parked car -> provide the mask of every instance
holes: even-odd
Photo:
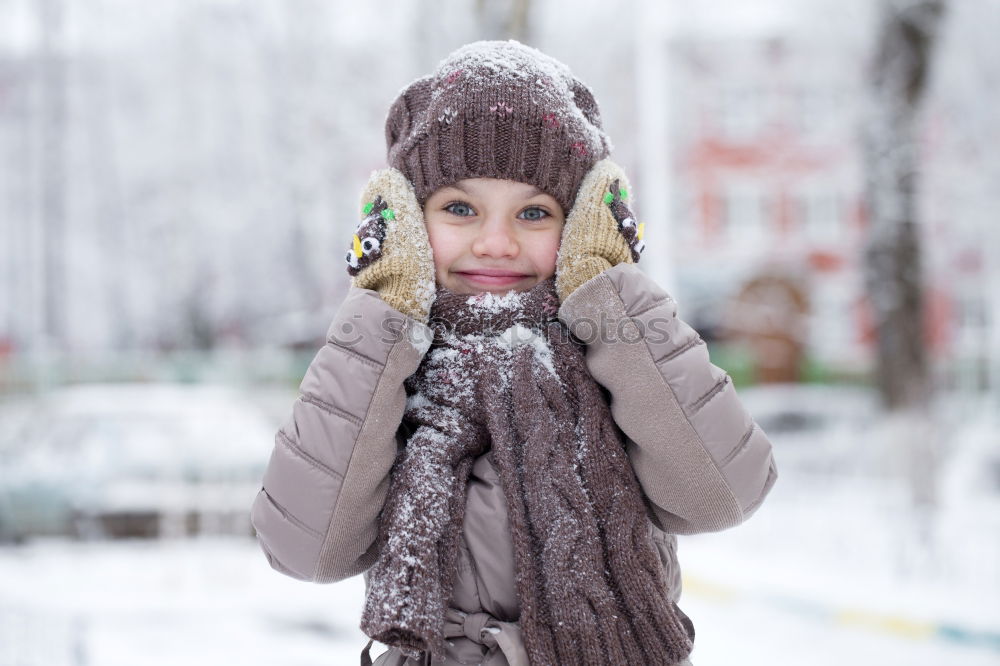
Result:
[[[138,384],[92,384],[63,387],[21,404],[15,411],[22,415],[18,426],[0,432],[0,541],[22,540],[37,535],[67,535],[76,537],[163,536],[207,532],[250,533],[248,508],[256,494],[273,441],[275,426],[246,396],[233,389],[217,386]]]
[[[793,467],[804,472],[827,473],[848,473],[858,471],[876,460],[881,453],[871,443],[871,434],[878,417],[877,397],[871,389],[855,386],[798,384],[765,384],[738,389],[741,399],[757,423],[771,439],[779,469]]]

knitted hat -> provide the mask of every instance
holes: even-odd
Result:
[[[595,163],[609,155],[612,145],[602,128],[598,106],[590,89],[573,75],[564,64],[532,48],[513,40],[475,42],[461,47],[445,58],[433,73],[410,83],[390,106],[385,127],[389,165],[401,171],[412,184],[421,207],[435,190],[463,179],[480,177],[506,179],[532,184],[555,198],[568,215],[583,177]]]

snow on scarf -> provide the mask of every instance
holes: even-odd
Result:
[[[523,293],[460,295],[440,286],[430,314],[436,338],[417,371],[409,378],[406,417],[416,428],[393,466],[389,494],[380,518],[379,557],[371,569],[361,629],[370,637],[416,658],[422,652],[443,655],[443,621],[451,597],[468,479],[474,460],[491,448],[507,502],[514,548],[522,635],[531,664],[674,664],[689,655],[693,645],[677,608],[666,597],[662,569],[648,531],[643,497],[606,401],[586,367],[583,347],[557,318],[558,302],[552,278]]]

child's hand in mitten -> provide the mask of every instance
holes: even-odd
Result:
[[[566,219],[556,265],[556,288],[561,302],[565,301],[576,288],[602,272],[620,263],[636,263],[644,248],[642,224],[638,224],[627,203],[630,194],[628,182],[622,169],[608,158],[596,163],[583,179],[574,204]]]
[[[373,173],[362,193],[361,199],[363,218],[356,228],[346,259],[353,286],[375,290],[386,303],[395,309],[423,323],[427,323],[430,309],[436,292],[434,262],[423,218],[423,213],[410,183],[401,172],[393,168],[387,168]]]

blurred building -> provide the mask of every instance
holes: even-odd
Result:
[[[860,260],[864,233],[862,166],[857,133],[862,91],[861,53],[845,53],[845,44],[837,39],[815,40],[806,35],[749,34],[740,39],[687,33],[674,40],[671,62],[676,104],[674,136],[678,182],[676,193],[678,273],[692,283],[701,300],[716,303],[703,309],[706,326],[711,330],[721,327],[734,334],[755,328],[754,312],[741,311],[721,322],[722,312],[741,286],[763,273],[783,275],[803,285],[810,298],[809,320],[801,328],[811,353],[834,365],[864,366],[868,355]]]
[[[866,227],[860,129],[866,101],[865,76],[869,45],[862,35],[848,35],[834,23],[827,30],[818,25],[784,25],[738,34],[679,29],[669,47],[671,71],[675,189],[676,272],[698,327],[709,335],[744,340],[780,321],[791,336],[801,336],[811,361],[837,371],[862,372],[869,365],[873,349],[872,322],[862,275]],[[780,312],[782,299],[777,294],[770,310],[749,308],[735,298],[745,286],[765,276],[792,282],[808,295],[808,309],[802,322],[795,311]],[[949,300],[942,285],[928,279],[928,343],[940,353],[949,336]]]
[[[402,84],[423,73],[456,45],[480,37],[467,2],[404,2],[286,4],[183,0],[138,11],[121,0],[14,0],[0,15],[0,363],[31,352],[77,356],[147,350],[316,348],[348,285],[341,259],[354,223],[357,191],[370,171],[384,164],[382,124],[387,105]],[[796,283],[808,295],[809,312],[791,329],[811,360],[835,369],[865,370],[873,349],[862,275],[864,176],[859,145],[875,4],[862,0],[663,2],[635,0],[617,12],[617,30],[607,31],[606,5],[591,1],[534,0],[528,41],[568,63],[596,91],[619,160],[638,183],[638,213],[649,215],[646,269],[680,294],[685,314],[708,339],[734,329],[754,329],[754,313],[729,305],[745,285],[764,274]],[[969,384],[1000,337],[990,325],[989,267],[999,253],[992,229],[1000,161],[983,148],[997,143],[990,95],[965,41],[981,50],[994,41],[979,8],[958,5],[941,52],[941,71],[928,103],[926,187],[924,193],[930,340],[939,356],[968,350]],[[666,167],[650,172],[644,159],[664,135]],[[670,81],[654,96],[645,66],[653,60]],[[368,31],[374,19],[389,38],[373,52]],[[644,24],[656,24],[656,32],[636,38]]]

